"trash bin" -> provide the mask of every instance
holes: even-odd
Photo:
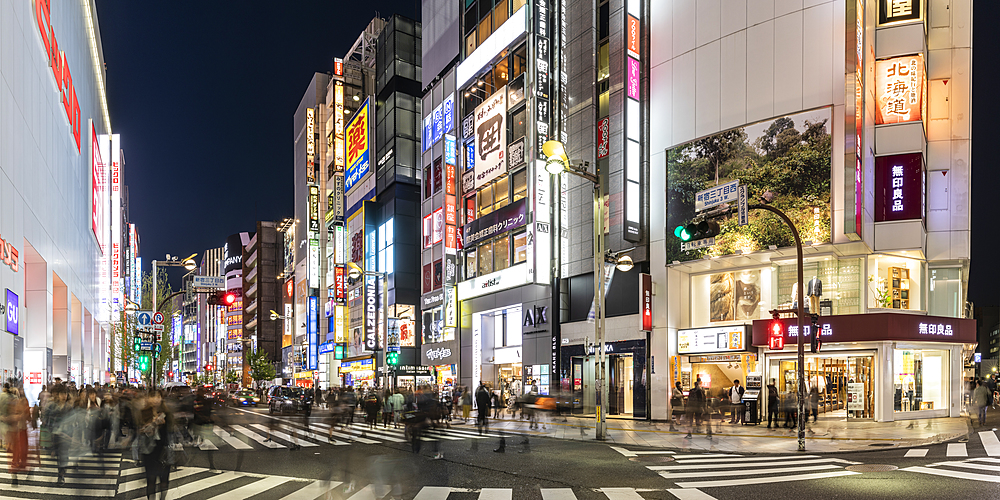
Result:
[[[743,403],[745,407],[744,412],[743,424],[760,424],[760,392],[755,390],[753,391],[747,390],[743,397]]]

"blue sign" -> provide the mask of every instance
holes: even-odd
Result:
[[[456,138],[452,135],[449,134],[445,136],[444,149],[444,160],[445,164],[454,166],[457,165],[457,153]]]
[[[422,151],[427,151],[431,146],[444,137],[444,134],[451,132],[454,127],[454,94],[451,94],[428,115],[424,118],[422,138]]]
[[[333,342],[326,342],[319,345],[319,354],[325,354],[333,352],[336,344]]]
[[[475,165],[475,150],[474,141],[469,141],[466,145],[466,161],[465,170],[473,170]]]
[[[738,192],[739,180],[735,180],[712,187],[706,190],[700,191],[696,194],[695,210],[698,211],[704,210],[723,203],[738,201]]]
[[[147,311],[140,311],[137,316],[137,321],[139,325],[151,325],[151,313]]]
[[[19,299],[18,295],[9,289],[6,289],[6,302],[5,306],[6,314],[6,328],[8,332],[14,335],[18,335],[18,327]]]
[[[442,107],[443,121],[443,127],[442,134],[452,132],[454,125],[454,94],[450,94],[440,106]]]
[[[308,318],[307,325],[308,347],[308,369],[313,370],[318,369],[318,297],[310,296],[308,299]]]
[[[422,143],[422,152],[426,152],[431,146],[433,144],[432,140],[433,134],[432,115],[429,115],[424,118],[423,122]]]

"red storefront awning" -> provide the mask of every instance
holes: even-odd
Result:
[[[977,343],[976,321],[972,319],[927,316],[897,313],[872,313],[865,314],[826,316],[819,319],[820,338],[824,343],[839,342],[905,341],[921,342]],[[752,335],[752,346],[767,346],[769,326],[772,320],[753,320]],[[796,318],[782,318],[786,346],[796,344],[798,336]],[[810,321],[806,317],[805,326],[805,343],[811,335]]]

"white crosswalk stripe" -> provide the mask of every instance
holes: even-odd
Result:
[[[59,468],[56,459],[48,455],[29,455],[26,472],[17,474],[18,486],[13,485],[14,476],[5,466],[0,474],[0,498],[8,498],[7,491],[11,492],[10,497],[29,498],[113,498],[118,480],[117,476],[121,465],[121,456],[93,457],[81,457],[71,458],[64,472],[65,484],[58,485]],[[11,457],[7,452],[0,452],[0,461],[7,465]]]
[[[926,456],[929,450],[927,449],[911,449],[906,452],[907,453],[903,456],[908,458],[913,457],[922,457]]]
[[[949,443],[947,446],[947,456],[952,457],[968,457],[968,452],[967,447],[965,443]]]
[[[669,455],[676,460],[666,465],[651,465],[646,468],[654,471],[680,488],[691,489],[810,480],[853,475],[858,474],[847,470],[843,467],[855,463],[843,459],[822,457],[817,455],[766,456],[743,457],[738,455],[716,456],[706,455]],[[680,498],[709,498],[698,494],[671,490],[671,493]],[[685,481],[689,479],[702,479],[699,481]]]
[[[990,458],[973,458],[960,461],[950,461],[933,463],[925,466],[916,466],[899,469],[903,471],[932,475],[951,478],[996,483],[1000,483],[1000,459]]]
[[[968,442],[962,442],[944,443],[906,450],[903,457],[910,458],[930,457],[936,459],[943,456],[950,457],[1000,457],[1000,439],[997,432],[991,429],[970,433]]]
[[[1000,456],[1000,440],[997,436],[996,431],[981,431],[979,434],[982,444],[988,456],[992,457],[995,456]]]
[[[277,490],[290,491],[284,498],[288,500],[311,500],[322,496],[341,483],[320,481],[311,479],[282,476],[244,473],[233,471],[220,472],[198,467],[181,467],[171,472],[168,498],[179,498],[193,494],[205,499],[245,499]],[[144,498],[146,483],[144,468],[131,468],[121,471],[121,482],[117,491],[119,498]]]

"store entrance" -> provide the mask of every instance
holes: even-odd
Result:
[[[522,363],[495,364],[495,378],[503,406],[508,407],[512,407],[514,401],[524,393],[522,380],[523,374],[523,367]]]
[[[632,354],[610,354],[609,359],[609,400],[608,415],[624,415],[631,416],[633,412],[634,366]]]
[[[848,355],[839,356],[808,356],[805,361],[805,372],[806,389],[810,397],[809,401],[816,400],[816,410],[820,418],[853,419],[874,419],[874,354]],[[772,359],[769,364],[767,382],[775,378],[780,397],[782,411],[793,408],[797,399],[797,363],[795,359]]]

